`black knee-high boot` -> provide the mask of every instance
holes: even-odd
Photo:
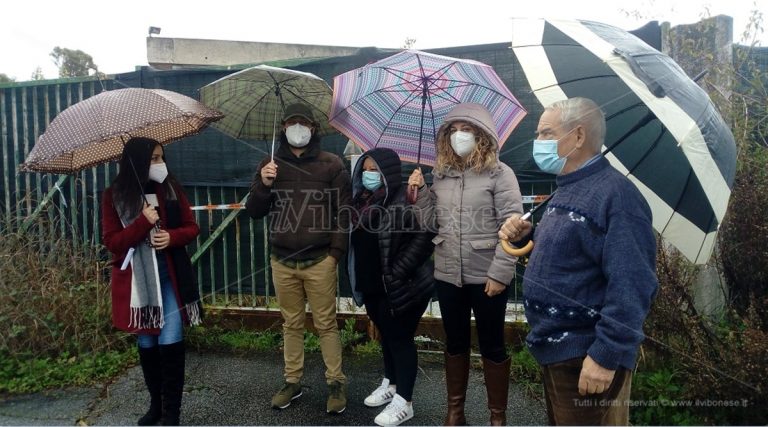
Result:
[[[179,425],[180,419],[180,412],[184,383],[185,361],[185,349],[184,342],[182,341],[172,344],[159,346],[162,363],[162,425]]]
[[[147,412],[137,421],[137,425],[141,426],[154,425],[161,419],[162,409],[161,389],[162,385],[162,379],[160,351],[158,346],[147,348],[138,347],[139,358],[145,382],[150,395],[150,406]]]

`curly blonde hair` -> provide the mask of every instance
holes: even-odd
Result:
[[[470,122],[465,122],[472,128],[476,141],[476,146],[467,158],[465,159],[456,154],[450,144],[451,126],[455,121],[448,123],[444,123],[439,129],[436,144],[436,163],[432,171],[439,175],[444,175],[448,170],[452,169],[462,171],[468,168],[473,170],[477,173],[492,170],[498,164],[498,145],[496,140],[487,133]]]

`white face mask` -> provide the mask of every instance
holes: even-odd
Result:
[[[457,131],[450,135],[450,140],[451,146],[456,154],[463,158],[470,154],[472,152],[476,145],[475,135],[471,132],[461,131]]]
[[[311,136],[311,132],[310,128],[297,123],[291,126],[287,127],[285,131],[288,142],[292,146],[297,148],[301,148],[305,146],[309,143]]]
[[[158,183],[163,183],[168,175],[167,167],[165,163],[158,163],[156,164],[151,164],[149,170],[149,179]]]

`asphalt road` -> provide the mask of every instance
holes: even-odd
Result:
[[[202,353],[191,351],[187,356],[185,393],[183,399],[181,423],[190,425],[373,425],[373,420],[382,408],[367,408],[362,401],[381,381],[382,369],[380,361],[374,356],[360,356],[345,354],[344,369],[348,379],[348,408],[341,415],[330,415],[325,412],[327,392],[321,355],[316,353],[307,354],[305,363],[304,394],[285,410],[275,410],[270,407],[271,396],[282,384],[282,353],[278,351],[246,354],[242,356],[209,352]],[[146,409],[148,399],[140,369],[137,365],[111,383],[0,399],[0,425],[134,425]],[[422,355],[413,400],[415,417],[403,425],[442,425],[445,408],[445,381],[442,363],[432,355]],[[522,386],[513,384],[510,389],[507,417],[509,425],[541,425],[547,422],[544,408],[541,402],[530,397]],[[466,408],[468,423],[476,425],[489,424],[482,370],[473,369],[470,378]]]

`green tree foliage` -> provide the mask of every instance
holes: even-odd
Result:
[[[7,75],[3,73],[0,73],[0,83],[7,83],[14,82],[15,80],[15,79],[10,77]]]
[[[31,76],[31,80],[35,81],[40,80],[44,80],[45,78],[41,67],[39,65],[32,74]]]
[[[737,172],[728,212],[719,235],[719,246],[723,272],[728,284],[733,308],[743,317],[753,310],[759,318],[758,326],[768,331],[768,312],[764,308],[768,301],[768,243],[768,217],[764,214],[768,206],[768,124],[768,104],[768,77],[756,63],[759,58],[755,53],[756,39],[753,35],[762,30],[762,13],[754,11],[747,31],[742,36],[742,41],[750,44],[735,50],[731,121],[738,148]]]
[[[97,66],[90,55],[80,50],[73,50],[56,46],[50,54],[54,62],[59,69],[59,78],[89,76],[89,70],[98,70]]]
[[[631,412],[634,424],[764,424],[768,422],[768,342],[768,275],[765,267],[768,263],[768,162],[768,105],[768,77],[757,63],[759,57],[754,48],[757,33],[763,31],[762,14],[755,10],[740,44],[720,49],[714,43],[717,23],[715,19],[705,20],[697,30],[686,28],[679,30],[668,44],[676,61],[691,76],[706,68],[710,72],[699,83],[708,93],[731,128],[737,145],[737,168],[728,210],[718,233],[718,244],[710,267],[715,267],[723,277],[726,305],[720,314],[702,313],[695,302],[697,283],[701,268],[690,263],[673,249],[659,245],[657,270],[661,286],[645,327],[647,337],[638,372],[644,372],[633,380],[633,400],[647,402],[671,401],[691,404],[680,407],[637,407]]]

